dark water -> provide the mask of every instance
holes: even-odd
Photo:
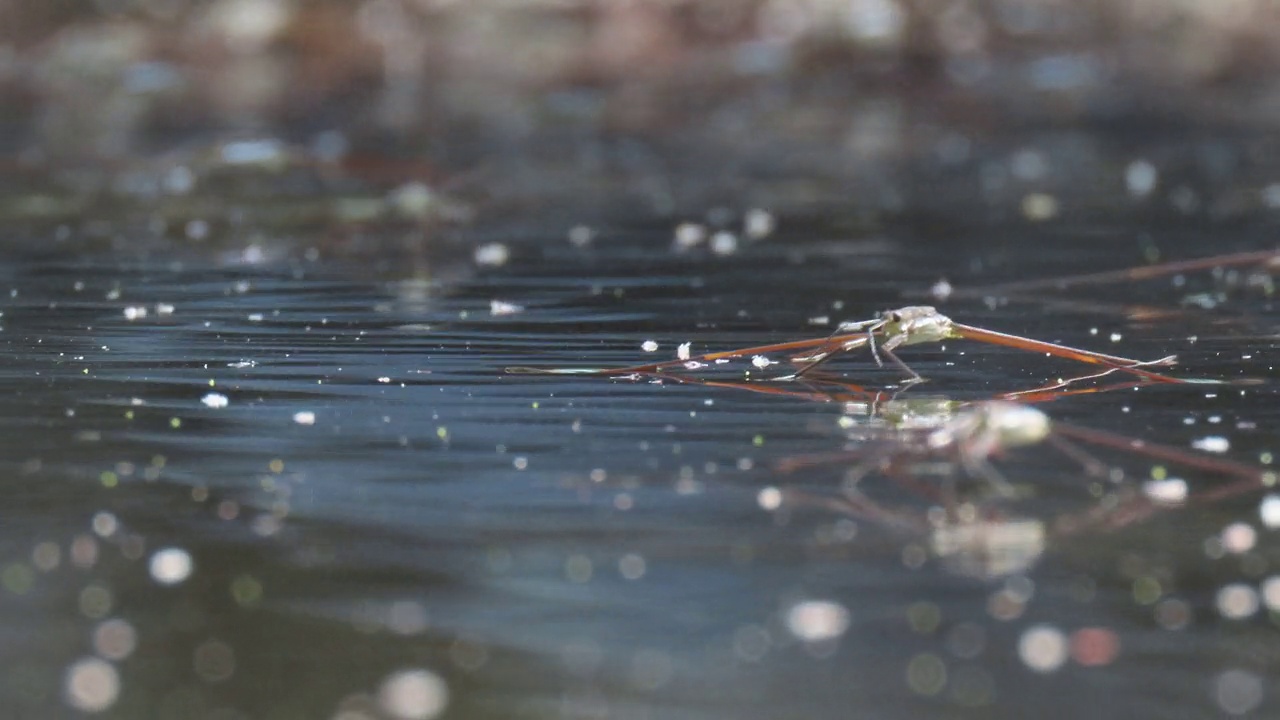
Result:
[[[943,275],[961,287],[1139,263],[1154,246],[1172,257],[1268,245],[1264,226],[1235,228],[1229,246],[1212,226],[1167,227],[1155,241],[1127,225],[889,224],[873,232],[840,218],[781,215],[778,234],[726,256],[670,251],[672,223],[601,225],[589,246],[569,244],[560,228],[509,238],[510,261],[432,286],[325,259],[232,264],[214,257],[61,252],[17,253],[3,265],[5,510],[0,528],[0,715],[18,718],[77,717],[83,709],[118,718],[418,718],[687,718],[1268,717],[1277,713],[1280,542],[1259,513],[1268,490],[1256,484],[1226,497],[1060,532],[1065,519],[1107,515],[1160,465],[1196,492],[1232,482],[1226,476],[1110,449],[1094,451],[1126,478],[1098,480],[1052,449],[1019,450],[996,463],[1019,498],[976,497],[967,505],[1007,540],[950,552],[927,517],[946,478],[865,477],[862,488],[883,511],[851,515],[812,505],[763,510],[770,486],[831,497],[845,468],[826,464],[780,474],[779,461],[843,448],[846,434],[875,434],[864,406],[695,384],[503,375],[506,365],[609,366],[674,356],[678,344],[693,341],[694,353],[827,334],[812,318],[852,319],[913,302]],[[1210,435],[1228,439],[1225,457],[1256,466],[1276,447],[1275,310],[1263,289],[1227,286],[1210,273],[994,303],[957,296],[942,308],[967,323],[1144,359],[1178,353],[1182,377],[1261,379],[1251,386],[1157,386],[1064,397],[1041,406],[1056,420],[1183,448]],[[1078,369],[1069,363],[968,342],[900,351],[928,381],[896,398],[974,400],[1038,386]],[[858,354],[832,366],[849,380],[893,387],[900,375]],[[1186,309],[1183,299],[1200,292],[1222,294],[1213,310]],[[518,304],[519,312],[494,314],[492,300]]]

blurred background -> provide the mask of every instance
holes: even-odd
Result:
[[[1271,71],[1280,52],[1280,8],[1262,0],[1089,0],[968,0],[916,2],[909,0],[527,0],[326,2],[322,0],[112,0],[27,3],[9,0],[0,11],[0,89],[6,174],[14,176],[4,202],[11,217],[53,216],[108,195],[130,203],[199,191],[220,165],[248,165],[286,176],[285,166],[314,165],[329,189],[344,182],[387,188],[414,181],[464,196],[494,222],[506,213],[549,215],[562,224],[573,213],[623,210],[654,217],[757,204],[801,210],[832,203],[873,214],[901,214],[920,204],[1047,219],[1069,193],[1072,212],[1087,212],[1122,193],[1180,215],[1233,216],[1280,192],[1259,196],[1276,149],[1265,137],[1243,147],[1222,140],[1269,127],[1280,110],[1280,82]],[[32,173],[48,185],[33,193]],[[1174,141],[1196,132],[1193,147]]]

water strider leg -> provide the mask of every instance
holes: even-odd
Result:
[[[1058,435],[1051,434],[1045,439],[1065,455],[1079,463],[1091,477],[1108,477],[1111,467],[1077,445]]]
[[[892,362],[909,376],[907,382],[913,383],[923,382],[924,378],[917,373],[898,357],[891,346],[892,340],[883,345],[881,350]]]

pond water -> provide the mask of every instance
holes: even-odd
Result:
[[[863,477],[864,507],[777,502],[778,497],[835,497],[845,471],[876,445],[856,443],[848,462],[780,470],[790,459],[839,450],[883,427],[866,402],[822,402],[814,393],[630,379],[505,375],[506,366],[609,367],[673,357],[686,341],[698,353],[828,334],[834,323],[921,301],[940,277],[965,287],[1140,264],[1154,247],[1170,259],[1269,245],[1266,217],[1233,225],[1172,221],[1156,226],[1131,214],[1037,226],[1024,220],[979,222],[941,197],[932,219],[876,223],[834,212],[778,212],[776,233],[728,252],[671,249],[675,221],[602,220],[577,244],[553,223],[502,234],[481,264],[429,246],[411,270],[303,254],[101,250],[69,240],[9,252],[0,289],[5,355],[0,402],[8,499],[0,528],[0,695],[10,717],[353,718],[1207,717],[1280,713],[1275,617],[1280,617],[1280,521],[1267,487],[1119,448],[1087,449],[1116,471],[1100,479],[1051,449],[1016,449],[994,463],[1017,497],[966,496],[967,529],[949,526],[938,495],[955,473]],[[1180,356],[1176,376],[1250,381],[1246,384],[1145,386],[1063,396],[1040,406],[1054,420],[1260,466],[1277,448],[1275,307],[1264,289],[1208,272],[994,302],[959,292],[939,307],[961,322],[1131,357]],[[1066,361],[961,341],[898,351],[929,382],[902,390],[898,371],[857,352],[830,365],[845,380],[882,387],[899,402],[973,401],[1039,386],[1079,369]],[[1183,478],[1194,496],[1235,483],[1222,497],[1125,511],[1125,498],[1149,479]]]

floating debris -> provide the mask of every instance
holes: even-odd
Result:
[[[783,499],[783,494],[778,488],[770,486],[761,489],[757,494],[757,501],[760,507],[767,511],[774,511],[781,507]]]
[[[731,255],[737,252],[739,247],[739,238],[734,234],[727,231],[719,231],[712,236],[710,240],[709,247],[714,254],[721,256],[726,256]]]
[[[1191,445],[1194,449],[1212,453],[1226,453],[1230,448],[1230,442],[1226,437],[1218,436],[1208,436],[1193,441]]]
[[[307,426],[314,425],[316,421],[316,414],[311,411],[298,411],[293,416],[293,421],[298,424]]]
[[[504,316],[518,314],[525,310],[524,306],[495,299],[490,301],[490,316]]]
[[[568,233],[569,242],[576,247],[581,248],[585,247],[593,242],[596,233],[593,229],[585,225],[577,225],[570,229]]]
[[[1280,528],[1280,495],[1270,494],[1265,497],[1261,502],[1259,508],[1260,517],[1264,525],[1269,529],[1275,529]]]
[[[678,251],[686,251],[694,248],[705,242],[707,238],[707,228],[701,224],[693,223],[682,223],[675,228],[673,246]]]
[[[401,216],[417,220],[424,220],[429,218],[439,206],[437,197],[433,190],[423,182],[416,181],[407,183],[397,188],[390,193],[387,199],[389,205]]]
[[[789,608],[785,615],[785,624],[789,631],[801,641],[814,643],[834,640],[845,634],[850,624],[850,613],[844,606],[836,602],[824,600],[806,600],[798,603]]]
[[[227,407],[229,403],[229,398],[225,395],[218,393],[211,392],[202,397],[201,402],[207,407],[214,409],[219,409]]]
[[[1130,196],[1136,199],[1141,199],[1150,195],[1154,190],[1157,184],[1159,176],[1155,166],[1144,160],[1135,160],[1128,165],[1125,172],[1125,184]]]
[[[395,720],[431,720],[441,715],[448,706],[449,694],[447,683],[435,673],[425,669],[410,669],[396,672],[385,679],[379,688],[377,698],[380,709],[389,717]]]
[[[1142,484],[1143,493],[1154,502],[1171,505],[1180,504],[1186,501],[1189,490],[1187,482],[1179,478],[1168,478],[1159,480],[1151,480]]]
[[[500,243],[491,243],[480,246],[476,249],[474,255],[474,259],[477,265],[484,266],[497,267],[505,265],[510,260],[510,251],[507,245]]]
[[[776,219],[770,212],[759,208],[753,208],[746,212],[743,219],[744,235],[751,240],[761,240],[771,235],[776,228]]]

